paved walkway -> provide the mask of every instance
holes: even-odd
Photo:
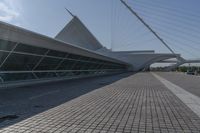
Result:
[[[179,86],[189,92],[195,95],[200,97],[200,77],[198,76],[192,75],[188,75],[184,73],[172,72],[158,72],[157,74]]]
[[[8,132],[9,133],[15,132],[26,133],[30,132],[32,133],[36,132],[49,133],[83,132],[102,132],[102,133],[106,132],[110,133],[115,132],[121,133],[122,132],[151,132],[155,133],[159,132],[168,133],[166,132],[174,133],[180,133],[186,132],[200,133],[200,118],[177,97],[150,73],[139,73],[126,78],[122,79],[114,83],[88,93],[81,96],[54,108],[53,108],[34,116],[15,124],[0,130],[0,133]]]

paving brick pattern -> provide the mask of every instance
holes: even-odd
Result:
[[[195,95],[200,97],[200,76],[190,75],[184,74],[186,73],[170,72],[157,72],[159,73],[155,73],[157,74],[168,80],[173,83],[179,86],[189,92]]]
[[[14,132],[27,133],[33,133],[37,132],[46,133],[58,133],[62,132],[65,133],[84,132],[91,133],[89,132],[111,133],[118,132],[116,133],[144,132],[161,133],[159,132],[168,133],[180,133],[186,132],[200,133],[200,118],[194,113],[172,93],[150,73],[139,73],[123,79],[112,84],[86,94],[68,102],[39,114],[0,130],[0,133],[10,133]]]

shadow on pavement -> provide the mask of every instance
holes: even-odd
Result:
[[[127,77],[134,74],[135,73],[122,73],[124,74],[119,74],[103,76],[86,78],[82,79],[78,79],[63,81],[48,83],[23,87],[13,88],[0,90],[0,129],[14,124],[28,118],[37,114],[45,111],[76,98],[80,96],[102,87],[113,83],[119,80]]]

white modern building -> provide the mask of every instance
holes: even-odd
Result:
[[[180,55],[166,54],[157,54],[153,51],[122,51],[114,52],[104,47],[83,24],[77,16],[73,16],[73,18],[58,34],[55,38],[51,38],[46,36],[29,31],[6,23],[0,22],[0,87],[4,87],[16,85],[34,84],[35,83],[63,80],[75,78],[81,78],[91,76],[95,76],[109,74],[120,73],[128,71],[140,71],[149,66],[153,63],[162,61],[167,59],[174,58]]]

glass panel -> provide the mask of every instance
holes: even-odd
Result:
[[[76,61],[70,60],[65,60],[60,66],[58,69],[59,70],[71,70],[71,69]]]
[[[79,60],[81,57],[81,56],[73,54],[69,54],[67,58]]]
[[[60,57],[64,57],[68,54],[67,53],[55,51],[56,50],[50,50],[47,55],[51,56]]]
[[[104,65],[105,64],[101,64],[98,69],[101,69],[99,70],[103,69]]]
[[[104,69],[108,69],[108,67],[109,66],[105,65],[101,68]]]
[[[105,64],[99,64],[99,66],[95,69],[99,69],[97,70],[102,69],[102,66]]]
[[[9,53],[7,52],[1,52],[0,50],[0,64],[3,62]]]
[[[77,76],[78,75],[82,74],[81,73],[80,71],[73,71],[72,73]]]
[[[87,61],[91,59],[88,57],[81,56],[80,60],[83,61]]]
[[[22,70],[26,71],[24,70],[32,70],[33,68],[40,59],[41,57],[29,55],[22,54],[12,53],[7,59],[1,69],[1,70],[8,71]]]
[[[80,70],[87,70],[87,69],[91,63],[85,62],[79,62],[78,66],[79,65],[80,66]]]
[[[57,74],[61,77],[70,77],[68,78],[73,77],[73,73],[71,72],[57,72]]]
[[[67,76],[67,72],[57,72],[57,74],[61,77]]]
[[[0,40],[0,50],[4,50],[11,51],[14,47],[16,44],[16,42],[7,41],[3,40]]]
[[[83,71],[81,75],[86,75],[84,76],[89,75],[89,71]]]
[[[99,65],[100,64],[94,64],[93,68],[91,68],[95,70],[98,69]]]
[[[92,70],[96,69],[99,64],[91,63],[91,64],[88,69],[91,70]]]
[[[22,44],[18,44],[18,45],[14,51],[21,52],[31,53],[35,54],[44,55],[47,51],[49,49],[43,48],[41,48],[33,46]]]
[[[96,62],[98,60],[94,58],[91,58],[90,61],[92,62]]]
[[[35,73],[38,78],[50,78],[57,77],[56,73],[52,72],[38,72],[36,73]]]
[[[62,60],[63,59],[58,59],[47,57],[46,57],[40,62],[39,66],[34,70],[55,70],[56,68]]]
[[[102,63],[102,61],[98,59],[96,59],[95,62],[98,63]]]
[[[26,80],[35,79],[34,75],[31,73],[1,73],[0,75],[3,79],[5,82],[11,81]]]
[[[76,61],[76,62],[72,69],[75,70],[80,70],[84,67],[84,63],[79,61]]]
[[[85,62],[83,66],[82,64],[82,70],[90,70],[90,69],[93,64],[94,63]]]
[[[93,75],[95,72],[96,71],[89,71],[89,75]]]

